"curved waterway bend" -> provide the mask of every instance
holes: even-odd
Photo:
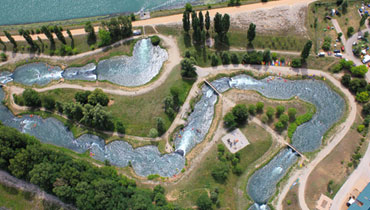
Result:
[[[42,86],[46,85],[52,81],[63,78],[67,80],[80,80],[93,81],[97,80],[102,81],[108,81],[118,85],[130,87],[141,86],[151,81],[154,77],[158,75],[165,61],[168,60],[168,55],[167,51],[158,46],[153,46],[150,39],[140,39],[135,45],[133,51],[133,56],[119,56],[100,61],[97,66],[93,62],[82,67],[75,67],[67,68],[64,72],[59,66],[53,66],[43,63],[33,63],[24,65],[16,68],[13,75],[6,75],[15,81],[15,82],[30,86],[36,84]],[[0,84],[2,80],[2,75],[0,75]]]
[[[137,175],[146,176],[153,173],[168,177],[179,173],[185,164],[184,156],[199,143],[204,140],[212,122],[214,114],[214,107],[218,96],[207,86],[203,86],[202,91],[203,95],[191,114],[186,125],[175,138],[176,153],[161,155],[156,147],[152,146],[141,147],[134,149],[127,143],[123,141],[115,141],[105,146],[104,140],[92,135],[84,135],[74,140],[72,133],[60,122],[53,118],[43,119],[37,116],[24,116],[20,118],[14,117],[4,106],[0,104],[0,119],[6,125],[11,126],[36,137],[43,142],[65,147],[81,153],[89,149],[94,158],[100,160],[108,160],[114,165],[124,167],[131,163]],[[222,78],[211,82],[221,93],[233,88],[258,91],[265,96],[278,99],[287,99],[296,96],[315,105],[317,110],[312,120],[298,127],[293,137],[293,145],[303,152],[315,151],[320,145],[323,134],[340,118],[344,110],[344,100],[322,81],[304,80],[289,81],[289,80],[267,78],[262,80],[257,80],[245,75],[241,75],[231,78]],[[265,204],[275,191],[276,184],[297,159],[296,155],[288,149],[284,149],[271,161],[251,177],[247,187],[247,191],[256,203],[253,208],[268,208]]]

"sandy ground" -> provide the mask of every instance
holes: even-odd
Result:
[[[227,13],[231,15],[237,17],[241,13],[257,10],[256,13],[259,14],[261,13],[260,9],[270,9],[272,10],[267,10],[266,16],[257,18],[247,15],[241,15],[244,17],[239,20],[241,21],[251,18],[251,20],[258,20],[265,18],[266,29],[270,25],[276,25],[285,26],[283,23],[286,21],[280,21],[279,18],[283,18],[289,20],[286,25],[290,27],[290,22],[295,23],[296,19],[300,19],[297,16],[302,6],[296,6],[290,7],[293,5],[301,5],[305,6],[315,0],[279,0],[277,1],[271,1],[266,3],[262,3],[250,4],[237,7],[229,7],[214,9],[209,10],[211,17],[214,17],[217,12],[222,14]],[[177,14],[179,15],[174,15],[143,20],[136,21],[132,24],[134,27],[150,25],[154,25],[180,23],[182,22],[182,14]],[[70,30],[73,36],[86,34],[83,28],[79,29]],[[41,39],[47,39],[44,34],[40,34],[36,35],[31,35],[32,39],[37,40],[38,35]],[[13,38],[17,41],[24,41],[23,36],[18,35],[14,35]],[[8,42],[8,39],[4,36],[0,36],[3,41]],[[271,8],[277,7],[278,6],[282,8],[276,10]],[[68,36],[66,32],[67,31],[63,31],[64,36]],[[99,27],[95,27],[95,31],[99,31]],[[298,8],[298,10],[293,8]],[[304,27],[304,23],[302,26]],[[54,36],[56,38],[55,33]]]

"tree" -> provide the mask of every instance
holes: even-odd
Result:
[[[248,30],[247,34],[247,38],[249,41],[250,44],[254,39],[256,35],[256,25],[252,23],[251,23]]]
[[[71,32],[68,28],[67,31],[67,33],[70,39],[73,40],[73,37]]]
[[[369,100],[369,95],[367,91],[362,91],[364,92],[358,92],[356,95],[356,100],[361,103],[367,103]]]
[[[99,29],[98,35],[100,39],[99,45],[100,47],[102,46],[106,46],[110,44],[111,44],[112,41],[111,34],[110,32],[104,29]]]
[[[94,28],[91,23],[90,20],[88,23],[87,21],[84,28],[86,33],[88,33],[87,38],[88,36],[87,40],[87,42],[90,46],[91,45],[96,43],[96,37]]]
[[[217,12],[214,18],[214,30],[217,34],[221,34],[223,30],[222,27],[222,15],[218,13]]]
[[[341,3],[341,7],[343,14],[346,14],[347,12],[348,4],[347,0],[344,0],[342,4]]]
[[[64,44],[66,44],[66,42],[65,38],[60,29],[58,26],[54,26],[54,32],[59,40]]]
[[[228,14],[224,14],[222,18],[222,37],[224,38],[228,32],[230,27],[230,16]]]
[[[199,14],[199,27],[202,32],[204,29],[204,17],[202,11],[200,11]]]
[[[270,62],[271,62],[271,54],[269,49],[265,49],[267,50],[264,50],[263,55],[263,61],[267,63]]]
[[[285,127],[283,123],[280,121],[279,121],[275,123],[275,130],[277,130],[279,132],[283,131]]]
[[[111,116],[109,112],[105,111],[102,106],[98,103],[94,108],[91,104],[86,104],[84,107],[83,118],[79,121],[82,123],[90,127],[99,129],[100,130],[108,130],[110,131],[114,129],[114,124]]]
[[[369,116],[370,114],[370,103],[368,103],[364,105],[362,111],[362,115],[365,116]]]
[[[303,62],[304,64],[305,62],[308,57],[309,56],[312,45],[312,41],[310,40],[308,40],[305,45],[303,49],[301,54],[301,58]]]
[[[362,15],[360,22],[360,27],[364,25],[368,17],[368,16],[369,15],[366,14]]]
[[[22,35],[27,42],[30,46],[33,51],[35,49],[37,45],[36,46],[34,42],[33,41],[33,40],[28,31],[24,31],[21,29],[23,31]]]
[[[272,120],[275,113],[275,111],[272,107],[268,107],[266,113],[267,116],[270,122]]]
[[[56,178],[56,172],[57,170],[56,165],[52,164],[45,162],[47,163],[41,163],[34,166],[33,169],[29,172],[30,178],[30,182],[41,187],[44,190],[50,192],[52,188],[52,184],[55,182]]]
[[[245,124],[249,116],[248,108],[243,104],[239,104],[234,107],[233,106],[232,112],[235,117],[235,119],[236,123],[240,126]]]
[[[223,119],[224,121],[224,125],[226,128],[233,129],[238,126],[237,125],[237,124],[235,120],[235,116],[230,112],[226,114]]]
[[[181,61],[181,73],[182,77],[191,78],[195,78],[197,77],[196,68],[194,67],[194,63],[190,59],[186,58]]]
[[[45,109],[50,110],[54,110],[55,106],[55,101],[54,97],[53,97],[49,95],[46,95],[42,97],[42,105]]]
[[[88,98],[91,93],[91,91],[78,91],[80,92],[76,92],[74,97],[76,101],[82,104],[83,104],[83,105],[88,103]]]
[[[84,113],[85,109],[84,108],[80,103],[75,103],[72,102],[64,104],[63,109],[63,114],[67,116],[69,119],[74,120],[78,122],[84,117]]]
[[[325,51],[329,51],[331,47],[331,40],[332,42],[331,37],[328,37],[328,36],[324,38],[324,43],[323,41],[322,49]]]
[[[288,111],[289,119],[290,121],[294,121],[296,117],[297,111],[295,108],[289,108]]]
[[[41,99],[39,95],[39,93],[32,89],[28,88],[23,92],[22,96],[24,99],[26,107],[27,106],[31,107],[36,108],[41,106]]]
[[[197,16],[197,14],[194,10],[192,13],[192,24],[191,22],[192,26],[192,27],[194,31],[198,29],[197,28],[199,27],[199,20]]]
[[[350,74],[347,74],[343,75],[341,79],[341,83],[346,87],[348,88],[350,84],[351,80],[351,75]]]
[[[109,98],[108,97],[102,90],[103,89],[96,88],[88,97],[88,103],[94,106],[98,104],[102,105],[103,106],[107,106],[109,102]]]
[[[349,88],[351,92],[355,93],[359,92],[366,91],[366,88],[367,84],[366,80],[362,79],[355,78],[350,81]]]
[[[13,44],[13,49],[16,49],[17,47],[17,43],[16,42],[10,33],[6,31],[4,31],[5,36],[7,37],[9,41]]]
[[[192,5],[190,3],[186,3],[185,7],[185,11],[190,13],[190,12],[194,11],[192,9]]]
[[[200,195],[197,200],[196,203],[199,210],[211,210],[212,208],[212,202],[208,195],[209,194],[204,193]]]
[[[276,113],[277,117],[281,117],[279,116],[285,112],[285,107],[280,105],[279,104],[276,108]]]
[[[256,107],[257,114],[258,113],[263,113],[264,103],[262,102],[257,102]]]
[[[283,123],[285,129],[287,127],[289,120],[289,116],[285,114],[283,114],[279,117],[279,121]]]
[[[350,70],[354,76],[363,77],[364,77],[367,72],[368,71],[366,66],[364,65],[361,65],[357,66],[352,66]]]
[[[211,59],[211,65],[213,66],[217,66],[219,62],[218,58],[216,54],[212,54]]]
[[[160,136],[165,133],[166,129],[165,128],[164,120],[162,118],[158,117],[157,119],[156,117],[157,129],[158,133]]]
[[[189,12],[185,11],[184,10],[183,16],[183,20],[182,18],[183,22],[183,28],[186,33],[188,33],[190,29],[190,21]]]
[[[119,132],[121,134],[125,134],[125,128],[122,122],[121,121],[117,121],[115,125],[115,127],[118,133]]]
[[[351,25],[349,28],[348,26],[347,32],[347,36],[350,37],[352,36],[354,32],[354,29]]]
[[[208,32],[210,28],[210,23],[211,25],[210,20],[210,18],[209,11],[207,11],[205,17],[205,27],[207,31]]]
[[[220,183],[224,183],[227,180],[229,172],[229,165],[226,163],[220,163],[213,167],[211,173],[212,176],[215,180],[216,181]]]
[[[158,46],[160,42],[161,41],[159,37],[155,35],[156,36],[149,37],[151,38],[151,42],[153,45],[154,46]]]
[[[53,36],[49,30],[49,28],[45,26],[42,26],[41,28],[41,32],[45,34],[45,35],[48,39],[49,40],[51,45],[55,45],[55,40],[54,42]]]

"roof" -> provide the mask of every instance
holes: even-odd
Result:
[[[357,198],[355,203],[354,203],[347,209],[350,210],[366,210],[370,209],[370,182],[360,194]]]

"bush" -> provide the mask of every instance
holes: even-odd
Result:
[[[257,102],[256,107],[257,114],[258,113],[263,113],[264,103],[262,102]]]
[[[275,130],[279,132],[282,132],[284,130],[285,126],[283,122],[279,121],[275,123]]]
[[[301,60],[297,58],[296,58],[292,60],[292,62],[291,66],[294,68],[300,68],[302,65]]]
[[[211,65],[214,66],[218,66],[218,61],[219,63],[218,58],[214,53],[211,58]]]
[[[207,193],[203,193],[203,195],[202,193],[198,199],[197,198],[196,204],[199,210],[208,210],[212,209],[212,202],[210,198],[209,198]]]
[[[288,136],[291,140],[293,136],[293,135],[297,128],[298,127],[296,123],[291,123],[288,127]]]
[[[24,106],[25,105],[24,98],[21,96],[19,96],[15,94],[13,94],[13,98],[15,103],[16,104],[20,106]]]
[[[22,96],[25,102],[25,105],[31,107],[36,108],[41,106],[41,100],[39,94],[39,93],[32,89],[27,88],[23,93]]]
[[[250,104],[248,108],[249,114],[251,115],[255,115],[256,113],[256,106],[252,104]]]
[[[194,66],[194,61],[190,59],[186,58],[181,61],[181,73],[182,77],[191,78],[195,78],[197,77],[196,68]]]
[[[157,46],[160,44],[160,38],[159,37],[155,35],[156,36],[152,36],[151,39],[151,41],[152,45]]]
[[[218,144],[217,147],[218,152],[222,153],[222,155],[225,151],[225,149],[224,144]]]
[[[354,28],[351,26],[352,27],[348,27],[347,32],[347,36],[350,37],[352,36],[354,32]]]
[[[5,53],[2,53],[0,54],[1,60],[2,61],[4,62],[7,61],[7,55]]]
[[[331,68],[331,71],[334,73],[340,73],[338,72],[342,71],[342,65],[339,63],[335,65]]]
[[[365,103],[369,101],[369,95],[367,91],[363,91],[365,92],[358,92],[356,95],[356,101],[360,102],[361,103]]]
[[[222,56],[222,62],[225,66],[226,65],[230,64],[230,58],[229,53],[223,53]]]
[[[269,121],[272,121],[273,119],[274,113],[275,115],[275,111],[272,107],[268,107],[266,112],[266,116],[267,116]]]
[[[91,93],[90,91],[78,91],[80,92],[76,92],[74,97],[76,101],[77,102],[82,103],[80,104],[84,104],[83,105],[88,103],[88,98]]]
[[[236,53],[232,53],[231,58],[231,63],[237,65],[235,64],[239,64],[240,63],[238,55]]]
[[[122,122],[120,121],[116,122],[116,126],[115,124],[116,131],[120,133],[121,134],[125,134],[125,128]]]
[[[152,180],[156,179],[160,177],[158,174],[150,174],[152,175],[148,175],[147,178],[148,180]]]
[[[238,176],[242,175],[243,171],[243,170],[239,164],[236,165],[232,168],[232,172]]]
[[[365,127],[365,125],[361,125],[363,124],[359,125],[358,124],[357,131],[360,133],[362,133]]]
[[[153,128],[151,130],[150,128],[149,135],[148,136],[152,138],[154,138],[158,137],[158,133],[157,129]]]
[[[267,115],[263,115],[261,121],[263,122],[261,123],[267,124],[269,121],[269,119]]]
[[[281,117],[279,116],[285,112],[285,107],[280,105],[279,104],[276,108],[276,113],[277,117]]]
[[[347,74],[346,74],[342,76],[341,81],[341,82],[343,85],[344,86],[348,88],[350,84],[351,80],[351,75]]]
[[[108,97],[102,90],[103,89],[95,89],[88,97],[88,103],[94,106],[98,104],[102,105],[103,106],[107,106],[109,102],[109,98]]]
[[[288,124],[289,120],[289,116],[285,114],[283,114],[279,117],[279,121],[283,123],[284,125],[285,128]]]
[[[304,114],[297,117],[296,122],[297,126],[298,126],[306,122],[307,122],[312,119],[313,113],[309,113],[311,112]]]
[[[50,110],[54,110],[55,106],[55,100],[52,96],[46,95],[47,96],[43,96],[42,99],[42,105],[45,109]]]
[[[325,51],[329,51],[331,47],[331,37],[325,37],[322,47],[323,50]]]
[[[297,110],[294,108],[289,108],[288,110],[289,120],[292,121],[290,122],[295,121]]]
[[[363,77],[364,77],[368,70],[366,66],[367,65],[360,65],[358,66],[352,66],[350,70],[354,76]]]

